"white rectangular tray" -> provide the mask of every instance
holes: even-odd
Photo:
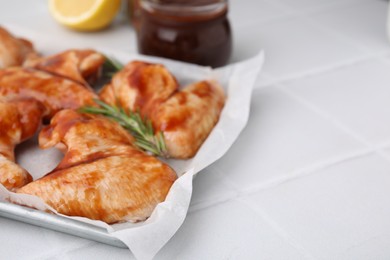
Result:
[[[127,248],[127,246],[121,241],[116,238],[111,236],[105,229],[75,220],[37,210],[30,208],[9,203],[0,202],[0,216],[38,226],[72,235],[110,245],[122,248]]]

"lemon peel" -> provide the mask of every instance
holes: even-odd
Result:
[[[49,0],[49,10],[54,19],[60,23],[70,28],[81,31],[94,31],[102,29],[108,26],[116,16],[121,4],[121,0]]]

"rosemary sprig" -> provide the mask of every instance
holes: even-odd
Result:
[[[120,71],[124,67],[120,62],[115,59],[114,58],[105,56],[105,61],[103,65],[103,76],[108,78],[112,78],[112,77],[116,72]]]
[[[139,148],[146,151],[151,153],[151,154],[163,157],[168,158],[168,155],[164,136],[162,132],[155,133],[152,124],[150,120],[142,117],[139,111],[135,112],[129,111],[125,111],[124,108],[110,105],[100,100],[94,100],[99,107],[85,106],[78,110],[83,113],[96,114],[103,115],[114,120],[131,133],[135,139],[135,145]]]

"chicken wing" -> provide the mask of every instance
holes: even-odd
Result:
[[[207,137],[219,119],[219,116],[224,105],[225,97],[222,88],[214,81],[202,81],[186,87],[182,90],[177,92],[165,102],[158,106],[154,113],[149,116],[154,126],[157,131],[163,131],[169,155],[174,158],[179,158],[183,159],[193,157]]]
[[[76,109],[84,105],[94,105],[93,99],[97,97],[93,91],[78,83],[60,77],[54,76],[48,73],[31,69],[18,67],[16,68],[8,68],[0,71],[0,97],[34,98],[42,103],[46,109],[45,114],[45,119],[49,119],[57,112],[62,109],[67,108]]]
[[[129,109],[133,111],[139,109],[143,115],[150,115],[156,107],[161,103],[167,100],[179,87],[176,79],[164,66],[157,64],[152,64],[139,61],[135,61],[128,64],[119,72],[114,76],[111,82],[102,89],[99,95],[102,100],[108,104],[119,105],[124,108]]]
[[[46,176],[27,185],[18,190],[18,193],[32,194],[41,198],[60,213],[72,216],[80,216],[112,223],[124,221],[140,221],[148,218],[158,203],[164,201],[171,186],[177,177],[171,168],[157,159],[138,150],[131,145],[133,138],[116,123],[104,117],[80,114],[71,110],[63,110],[56,114],[49,126],[44,128],[40,136],[40,145],[45,148],[62,142],[62,148],[66,147],[66,154],[59,166]]]
[[[32,68],[48,72],[52,74],[72,80],[84,85],[93,84],[97,80],[101,73],[103,63],[105,62],[105,57],[101,54],[93,50],[69,50],[58,54],[46,57],[33,57],[26,60],[23,65],[25,67]]]
[[[33,45],[29,41],[22,39],[16,38],[10,33],[6,30],[0,26],[0,69],[9,67],[14,66],[20,66],[29,55],[36,55],[35,50],[34,52]]]
[[[178,90],[178,84],[175,78],[170,74],[168,70],[161,65],[152,64],[141,62],[131,62],[121,71],[115,75],[111,83],[104,87],[99,95],[102,100],[111,105],[119,105],[127,109],[134,111],[139,109],[144,115],[150,118],[156,130],[164,133],[166,143],[170,157],[184,159],[193,157],[209,134],[217,122],[225,101],[223,89],[214,81],[203,81],[190,85],[182,90]]]
[[[50,126],[45,128],[40,132],[39,139],[40,147],[44,149],[55,146],[66,154],[61,163],[57,166],[55,170],[67,168],[82,163],[92,161],[98,157],[102,157],[122,154],[128,152],[128,146],[132,145],[134,139],[126,130],[110,120],[105,118],[86,114],[82,114],[69,110],[63,110],[56,115],[51,121]]]
[[[14,148],[18,144],[34,135],[40,125],[42,114],[44,110],[40,103],[32,99],[23,99],[25,100],[0,101],[0,183],[8,189],[13,190],[24,185],[32,180],[32,179],[28,172],[15,163]]]

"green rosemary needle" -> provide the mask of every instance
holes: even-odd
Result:
[[[83,113],[96,114],[102,115],[112,119],[117,122],[128,131],[132,134],[135,139],[135,144],[137,147],[154,155],[163,157],[168,158],[168,155],[164,136],[162,132],[155,133],[152,124],[150,120],[142,117],[139,111],[134,112],[130,111],[125,111],[122,107],[114,106],[108,104],[100,100],[94,100],[99,107],[89,106],[84,106],[78,110]]]

